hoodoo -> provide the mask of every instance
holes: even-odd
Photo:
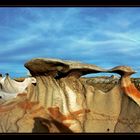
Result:
[[[78,62],[72,61],[67,61],[58,59],[36,58],[31,60],[26,63],[25,62],[25,66],[30,72],[33,76],[38,75],[50,75],[54,77],[60,78],[68,76],[73,76],[80,77],[80,76],[92,73],[105,72],[106,70],[95,65],[86,64]]]
[[[134,83],[131,82],[131,75],[135,73],[136,73],[131,67],[127,66],[119,66],[115,67],[108,71],[111,72],[112,72],[120,74],[121,76],[120,83],[121,81],[121,87],[124,93],[126,94],[131,98],[140,106],[140,91],[135,87]]]
[[[16,92],[17,93],[14,97],[4,101],[0,98],[0,132],[6,133],[7,132],[14,132],[47,133],[51,133],[55,132],[60,133],[87,133],[102,132],[106,133],[113,132],[140,132],[140,91],[134,86],[136,85],[135,80],[132,82],[131,76],[135,71],[131,68],[127,66],[118,66],[113,68],[109,70],[106,70],[95,65],[89,64],[85,64],[80,62],[72,61],[68,61],[59,59],[41,58],[35,58],[25,63],[25,67],[30,71],[30,77],[25,77],[19,80],[15,80],[6,75],[6,77],[0,77],[1,86],[1,90],[5,93],[6,96],[12,95]],[[100,73],[102,72],[104,76],[86,77],[80,77],[87,74],[93,74]],[[121,78],[117,76],[113,76],[109,77],[104,75],[109,72],[112,73],[117,73],[121,75]],[[28,84],[28,80],[30,81]]]

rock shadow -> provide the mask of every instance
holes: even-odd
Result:
[[[46,119],[39,117],[35,117],[34,120],[35,121],[34,124],[34,128],[32,129],[32,133],[73,133],[72,130],[71,131],[68,127],[61,123],[51,118],[52,119]]]

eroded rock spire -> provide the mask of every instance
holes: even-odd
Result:
[[[109,70],[109,72],[112,72],[117,73],[121,75],[121,88],[122,88],[124,93],[126,94],[131,98],[140,106],[140,91],[135,87],[134,83],[131,82],[131,78],[130,78],[132,74],[136,73],[131,67],[127,66],[118,66],[116,67],[115,67]]]

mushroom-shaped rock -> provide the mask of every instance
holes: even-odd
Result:
[[[72,61],[68,61],[57,59],[41,58],[36,58],[31,60],[26,63],[25,62],[25,67],[29,70],[32,75],[51,75],[51,76],[59,78],[67,76],[74,76],[79,77],[86,74],[92,73],[105,72],[106,70],[99,67],[95,65],[86,64],[78,62]]]
[[[53,75],[55,76],[57,72],[61,71],[63,73],[68,71],[69,67],[69,65],[65,64],[62,60],[58,59],[50,59],[40,58],[36,58],[38,59],[33,59],[27,62],[27,64],[26,62],[24,66],[30,71],[31,75],[45,75],[45,74],[49,75]]]
[[[130,75],[136,73],[136,71],[134,71],[131,67],[127,66],[119,66],[115,67],[109,70],[108,72],[111,72],[120,74],[121,76],[124,75]]]
[[[124,93],[131,98],[140,106],[140,91],[135,87],[134,83],[131,82],[131,80],[130,76],[135,73],[136,73],[131,67],[127,66],[119,66],[115,67],[108,71],[109,72],[113,72],[117,73],[121,75],[121,86],[123,90]]]

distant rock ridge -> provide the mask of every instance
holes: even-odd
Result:
[[[1,98],[0,109],[0,131],[5,133],[9,132],[13,132],[48,133],[77,133],[102,132],[106,133],[113,132],[140,132],[140,96],[139,90],[135,87],[134,82],[130,77],[135,71],[131,68],[127,66],[118,66],[111,69],[104,69],[92,64],[86,64],[79,62],[71,61],[67,61],[59,59],[41,58],[35,58],[25,63],[25,67],[29,70],[32,77],[36,79],[36,83],[34,85],[33,83],[28,86],[25,93],[20,93],[14,98],[4,102]],[[84,78],[80,76],[92,73],[100,73],[117,73],[122,77],[113,76],[109,77],[91,78]],[[25,79],[17,80],[18,83]]]

